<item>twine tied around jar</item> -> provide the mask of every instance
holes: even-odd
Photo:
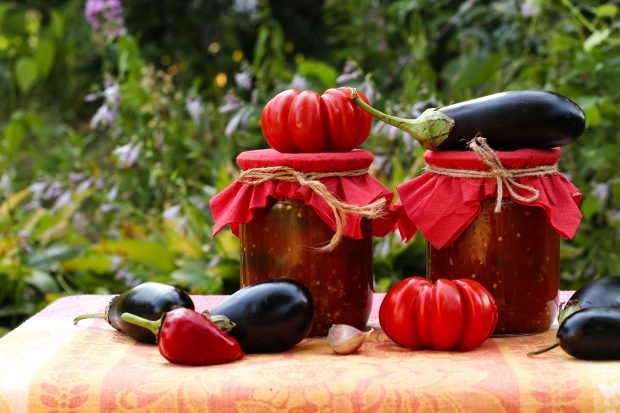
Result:
[[[530,203],[536,201],[540,195],[540,191],[532,186],[522,184],[516,181],[517,178],[528,177],[538,177],[546,175],[558,173],[558,167],[557,163],[550,165],[543,165],[530,168],[514,169],[508,169],[504,167],[499,157],[495,152],[488,144],[485,138],[481,136],[475,136],[468,144],[482,162],[491,169],[485,171],[444,168],[432,165],[427,165],[424,171],[446,176],[468,178],[495,178],[497,183],[497,193],[496,204],[494,212],[497,213],[501,212],[504,185],[513,199],[526,203]],[[527,192],[529,196],[522,195],[517,192],[517,188]]]
[[[384,197],[367,205],[361,206],[354,205],[341,201],[330,192],[320,179],[331,177],[346,177],[361,176],[368,173],[368,169],[362,169],[350,171],[318,172],[305,173],[286,166],[274,166],[249,169],[241,172],[238,181],[248,185],[257,185],[272,180],[276,180],[288,182],[296,182],[303,186],[310,188],[313,192],[322,198],[330,208],[334,215],[336,230],[329,243],[317,249],[321,252],[329,252],[334,250],[342,238],[346,221],[346,215],[349,214],[371,219],[383,217],[386,201]]]

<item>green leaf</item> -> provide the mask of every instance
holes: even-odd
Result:
[[[126,75],[129,79],[137,81],[141,78],[142,63],[137,43],[131,36],[127,35],[120,38],[118,43],[119,45],[119,73],[124,76]]]
[[[145,265],[165,273],[168,273],[174,269],[174,258],[170,250],[163,245],[157,242],[140,240],[102,240],[98,248],[101,251],[117,255],[123,257],[127,260],[137,263]]]
[[[3,151],[2,151],[7,158],[11,158],[15,155],[26,135],[26,129],[21,121],[17,121],[13,119],[8,124],[5,130],[4,135],[4,140]]]
[[[240,246],[238,238],[230,231],[226,230],[219,233],[215,239],[216,248],[221,257],[231,259],[238,259],[240,252]]]
[[[53,65],[55,53],[55,44],[50,40],[46,38],[41,38],[35,52],[35,57],[40,75],[44,77],[48,75]]]
[[[619,7],[614,4],[608,3],[610,4],[599,5],[601,6],[596,7],[594,11],[597,16],[603,18],[608,17],[612,18],[615,17],[618,12],[618,8]]]
[[[46,270],[52,266],[60,262],[77,256],[81,253],[83,249],[82,247],[78,247],[66,245],[56,245],[40,250],[38,250],[31,254],[26,259],[26,264],[30,267]]]
[[[186,263],[180,268],[171,273],[171,278],[180,284],[186,286],[188,286],[191,291],[196,291],[202,294],[212,294],[221,292],[223,282],[221,277],[215,277],[207,272],[204,263],[197,261],[191,261]],[[238,276],[238,267],[237,269],[237,278]]]
[[[583,49],[587,52],[589,52],[607,40],[610,34],[610,30],[606,28],[606,29],[596,31],[591,34],[585,41],[583,45]]]
[[[62,268],[67,271],[78,272],[86,272],[98,274],[102,274],[110,272],[112,268],[112,260],[108,255],[96,253],[90,253],[83,256],[76,257],[62,262]]]
[[[327,89],[334,86],[336,83],[336,79],[338,75],[337,71],[333,67],[326,63],[315,60],[306,60],[298,64],[298,73],[305,78],[318,80],[320,82],[323,89]]]
[[[57,10],[51,9],[51,16],[50,31],[53,37],[58,40],[62,39],[64,35],[66,23],[66,18],[63,13]]]
[[[54,293],[60,292],[58,285],[53,277],[47,272],[35,269],[33,269],[31,275],[25,278],[25,282],[36,288],[41,292],[45,294]]]
[[[583,216],[585,220],[590,220],[593,215],[597,212],[599,205],[599,200],[593,197],[584,197],[583,201],[582,201],[580,206]]]
[[[37,70],[37,64],[35,60],[31,58],[27,57],[21,57],[17,62],[14,69],[16,78],[19,89],[24,93],[28,92],[35,82],[36,82],[38,74]]]

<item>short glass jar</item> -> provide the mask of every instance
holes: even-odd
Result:
[[[451,245],[438,249],[427,243],[427,276],[433,280],[440,278],[470,278],[479,282],[489,290],[497,302],[499,314],[494,335],[511,335],[536,333],[548,330],[557,315],[560,282],[559,263],[559,235],[548,222],[545,212],[542,208],[525,206],[508,201],[503,202],[501,213],[495,213],[495,200],[482,200],[482,211],[464,232]]]
[[[267,279],[284,277],[296,280],[307,286],[314,298],[315,312],[315,320],[311,335],[318,336],[326,335],[332,324],[348,324],[360,329],[365,328],[372,304],[373,285],[372,266],[372,237],[369,220],[363,220],[362,225],[363,239],[343,237],[334,250],[327,252],[318,251],[319,247],[329,242],[334,233],[318,216],[312,208],[297,200],[286,199],[281,201],[272,201],[268,207],[256,212],[251,222],[239,226],[241,253],[241,286],[248,286]]]

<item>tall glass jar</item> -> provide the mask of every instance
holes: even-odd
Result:
[[[385,235],[395,228],[399,213],[391,205],[393,192],[367,172],[374,159],[372,153],[361,149],[338,153],[281,153],[271,149],[242,152],[236,159],[242,171],[238,180],[211,199],[210,204],[214,219],[214,235],[227,225],[240,238],[241,286],[248,286],[260,281],[275,278],[289,278],[297,280],[306,285],[314,298],[315,320],[311,335],[317,336],[326,335],[332,324],[348,324],[361,329],[365,328],[372,304],[373,292],[372,266],[373,262],[372,237]]]
[[[363,239],[357,239],[344,237],[333,251],[321,252],[317,248],[329,242],[334,233],[318,216],[311,207],[305,205],[299,200],[286,199],[281,201],[272,201],[268,207],[256,212],[251,222],[240,225],[239,235],[241,247],[241,286],[247,286],[266,279],[283,277],[298,280],[308,287],[314,298],[315,310],[315,320],[311,335],[320,336],[325,335],[332,324],[348,324],[361,329],[365,328],[372,304],[373,285],[372,268],[372,236],[368,219],[362,222]]]
[[[498,305],[499,314],[495,335],[536,333],[546,331],[554,321],[558,310],[558,295],[560,284],[559,261],[559,236],[549,223],[544,209],[520,205],[509,201],[503,203],[501,213],[494,213],[495,200],[482,200],[482,211],[467,229],[451,245],[438,249],[427,243],[427,276],[433,280],[440,278],[471,278],[483,284],[493,295]]]
[[[581,199],[580,191],[556,168],[562,153],[560,147],[549,150],[524,149],[512,151],[494,151],[483,141],[476,141],[479,145],[473,147],[474,151],[426,151],[424,155],[427,164],[425,173],[397,187],[402,205],[400,225],[405,238],[410,238],[415,231],[420,231],[427,241],[427,276],[434,280],[440,278],[471,278],[483,284],[495,298],[499,312],[495,335],[516,335],[543,332],[550,327],[557,313],[560,282],[559,237],[572,238],[582,218],[578,205]]]

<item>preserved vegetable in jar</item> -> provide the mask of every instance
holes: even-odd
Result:
[[[560,282],[559,237],[572,238],[581,220],[581,214],[578,207],[581,197],[580,191],[556,169],[561,153],[560,147],[548,150],[524,149],[514,151],[494,152],[483,139],[478,138],[470,143],[473,151],[425,152],[426,173],[397,187],[402,205],[399,227],[405,239],[409,239],[418,230],[427,239],[427,276],[432,279],[443,278],[472,278],[484,285],[495,298],[499,312],[495,335],[531,334],[548,330],[557,313]]]
[[[248,286],[267,279],[280,278],[296,279],[307,286],[314,298],[315,320],[311,335],[326,335],[332,324],[349,324],[363,330],[368,319],[373,298],[372,255],[372,237],[385,235],[394,229],[399,214],[391,205],[393,193],[367,172],[374,158],[370,152],[362,150],[337,153],[280,153],[272,149],[242,152],[236,160],[242,171],[239,179],[214,197],[210,203],[214,219],[214,236],[227,224],[241,240],[241,286]]]
[[[520,205],[509,201],[503,203],[501,213],[494,213],[495,200],[482,200],[482,211],[467,229],[451,245],[438,249],[427,243],[427,274],[430,279],[447,278],[471,278],[483,284],[495,298],[499,311],[498,323],[495,330],[495,335],[536,333],[548,330],[557,315],[560,276],[559,269],[559,234],[549,225],[544,209]]]
[[[363,239],[343,238],[333,251],[327,252],[319,251],[317,247],[327,244],[334,233],[317,215],[311,208],[296,200],[283,200],[276,202],[271,202],[270,206],[257,212],[250,223],[240,225],[239,234],[241,246],[241,285],[246,286],[271,278],[287,278],[296,280],[307,286],[314,298],[315,310],[315,320],[311,335],[326,335],[332,324],[347,324],[363,329],[366,325],[372,304],[372,236],[368,219],[362,222]]]

